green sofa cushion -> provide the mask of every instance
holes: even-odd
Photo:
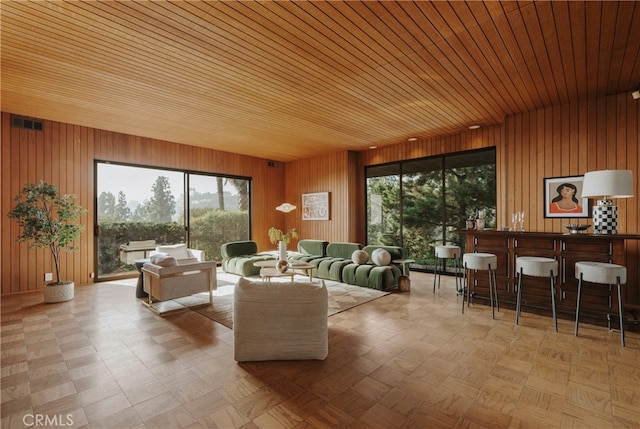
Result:
[[[316,256],[321,257],[326,256],[326,249],[329,243],[327,241],[310,239],[304,239],[299,241],[297,246],[298,252],[305,255]]]
[[[256,254],[258,250],[257,242],[248,240],[246,241],[240,241],[230,242],[224,243],[221,247],[221,256],[224,258],[234,257],[235,256],[252,255]]]
[[[357,250],[361,250],[362,248],[361,244],[346,242],[332,242],[327,245],[326,254],[331,257],[334,258],[351,260],[353,252]]]
[[[387,250],[391,256],[391,260],[401,259],[405,259],[405,252],[403,247],[396,246],[376,245],[368,245],[361,249],[368,253],[371,261],[371,256],[374,250],[381,248]]]

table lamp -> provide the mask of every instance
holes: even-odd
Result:
[[[617,234],[617,205],[616,207],[611,199],[618,198],[626,198],[633,197],[633,182],[631,170],[600,170],[600,171],[585,172],[583,184],[582,197],[586,198],[591,197],[603,197],[597,201],[597,205],[593,209],[593,225],[595,234]]]

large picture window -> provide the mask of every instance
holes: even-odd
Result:
[[[159,245],[185,243],[191,248],[203,250],[207,260],[220,260],[220,247],[224,242],[250,239],[250,179],[240,177],[231,177],[102,162],[98,161],[96,165],[96,221],[97,255],[98,279],[105,280],[137,273],[135,262],[145,258]]]
[[[474,218],[480,213],[484,213],[486,228],[496,227],[496,184],[495,148],[366,167],[367,244],[400,245],[406,249],[408,257],[417,261],[413,268],[433,269],[435,246],[444,243],[454,243],[464,248],[464,239],[454,231],[465,228],[467,219]]]

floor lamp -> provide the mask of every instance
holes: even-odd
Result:
[[[593,207],[593,225],[595,234],[617,234],[617,206],[615,206],[612,199],[617,198],[626,198],[633,197],[633,180],[631,170],[600,170],[600,171],[585,172],[583,184],[582,197],[603,197],[597,200],[597,205]]]

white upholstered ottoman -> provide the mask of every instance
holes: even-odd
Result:
[[[233,309],[234,355],[235,361],[296,360],[324,360],[328,353],[328,330],[327,326],[328,308],[328,295],[324,282],[315,283],[303,282],[279,282],[253,281],[241,277],[235,287]]]

